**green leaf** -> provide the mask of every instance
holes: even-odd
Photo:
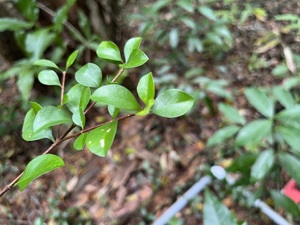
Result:
[[[218,108],[223,114],[228,121],[228,122],[235,123],[243,125],[246,123],[246,119],[242,116],[239,113],[235,108],[231,106],[226,104],[220,103],[219,105],[218,103]]]
[[[31,23],[25,22],[25,21],[14,18],[0,18],[0,32],[5,31],[16,31],[29,28],[33,26],[33,24]]]
[[[98,57],[102,59],[113,63],[118,64],[123,62],[120,51],[117,45],[110,41],[105,41],[101,42],[97,49],[97,53]]]
[[[38,111],[37,110],[36,112],[38,103],[34,103],[34,106],[27,112],[25,117],[24,120],[22,130],[22,138],[26,141],[32,141],[39,140],[45,138],[49,139],[53,141],[54,141],[53,135],[52,134],[51,129],[47,129],[36,132],[33,131],[33,125],[36,115]]]
[[[82,109],[83,108],[77,108],[79,109],[75,110],[72,116],[72,119],[74,123],[83,129],[85,125],[85,120],[86,122],[84,112]]]
[[[280,165],[284,168],[289,175],[295,180],[298,185],[300,185],[300,175],[299,170],[300,166],[300,162],[299,158],[292,155],[288,153],[282,152],[278,154],[278,157]]]
[[[194,100],[191,96],[186,93],[176,89],[170,89],[165,91],[158,95],[153,106],[151,110],[152,113],[163,117],[172,118],[181,116],[188,112],[194,104]]]
[[[73,147],[77,150],[82,150],[84,147],[86,141],[87,133],[82,133],[84,134],[79,135],[76,139],[73,144]]]
[[[36,0],[17,0],[17,4],[16,4],[19,10],[21,11],[25,18],[33,22],[34,22],[38,19],[39,13],[39,8],[37,6]]]
[[[274,163],[275,158],[274,155],[274,150],[272,149],[269,149],[265,150],[260,153],[251,169],[251,176],[254,180],[255,181],[262,180],[260,179],[264,178],[271,169]]]
[[[122,68],[134,68],[142,65],[146,63],[149,59],[145,53],[142,50],[138,49],[134,49],[130,55],[127,62],[124,64],[122,64],[118,65]]]
[[[108,124],[107,124],[95,129],[88,133],[86,140],[86,145],[91,152],[99,156],[104,157],[105,157],[112,144],[115,137],[118,122],[117,120],[113,122]]]
[[[179,32],[178,28],[172,28],[172,30],[170,32],[169,39],[170,45],[172,48],[176,48],[178,46],[179,42]]]
[[[61,86],[61,85],[58,75],[52,70],[45,70],[41,71],[38,75],[38,79],[40,82],[41,83],[45,85],[54,85]]]
[[[182,8],[188,12],[193,13],[194,11],[194,6],[192,1],[188,0],[179,0],[181,1],[177,1],[176,4],[177,5]]]
[[[33,128],[34,132],[38,132],[47,128],[50,127],[61,124],[67,123],[72,121],[69,115],[66,114],[62,109],[52,106],[46,106],[39,111],[36,116],[33,124]]]
[[[124,52],[125,60],[127,63],[130,56],[133,51],[133,50],[138,49],[139,49],[142,39],[143,38],[137,37],[133,38],[132,38],[127,41],[124,47]]]
[[[296,203],[288,197],[278,191],[272,190],[271,193],[273,199],[277,208],[282,208],[287,212],[296,217],[299,217],[300,215],[300,211]]]
[[[112,118],[114,118],[118,115],[119,111],[119,108],[117,108],[111,105],[108,105],[108,111]]]
[[[114,107],[122,109],[133,110],[140,110],[141,108],[137,101],[133,95],[129,90],[122,86],[117,84],[111,84],[109,85],[105,85],[99,88],[92,94],[91,99],[92,100],[96,102],[114,106]]]
[[[20,92],[23,100],[26,101],[30,98],[30,96],[34,81],[34,75],[32,71],[28,68],[24,68],[20,73],[18,78],[17,85],[18,89]]]
[[[287,66],[283,64],[279,64],[281,65],[278,65],[273,69],[271,73],[273,73],[271,74],[277,77],[285,77],[289,74],[289,70]]]
[[[292,149],[296,153],[300,153],[300,138],[299,140],[300,134],[300,130],[293,127],[285,126],[278,126],[277,128],[276,126],[276,131],[285,141]]]
[[[30,102],[31,108],[33,109],[35,114],[39,113],[37,112],[40,111],[42,108],[43,107],[39,104],[35,102]]]
[[[39,60],[38,60],[33,63],[33,65],[47,67],[54,68],[60,70],[58,66],[53,62],[49,60],[43,59]]]
[[[66,69],[65,70],[67,71],[69,67],[73,64],[76,59],[78,54],[78,50],[76,50],[68,57],[66,65]]]
[[[137,86],[137,92],[140,99],[147,105],[150,100],[154,99],[155,93],[155,89],[154,80],[151,72],[141,77]]]
[[[291,121],[296,120],[294,121],[299,121],[300,119],[300,106],[298,105],[297,105],[293,107],[288,109],[283,110],[279,113],[277,114],[275,118],[283,122]]]
[[[240,156],[234,159],[233,163],[226,169],[229,172],[237,172],[250,173],[251,166],[253,165],[257,157],[257,155],[252,153],[245,153]]]
[[[45,154],[36,157],[28,163],[28,164],[25,169],[23,174],[19,180],[15,185],[17,185],[21,191],[25,189],[29,184],[31,182],[35,179],[44,174],[54,170],[63,166],[64,166],[64,164],[63,160],[59,157],[55,155],[51,154]]]
[[[276,87],[273,88],[273,93],[275,97],[280,103],[283,106],[287,109],[290,109],[294,107],[295,105],[295,101],[291,93],[287,91],[281,87],[276,86]]]
[[[68,17],[68,13],[70,9],[76,1],[77,0],[66,0],[68,1],[64,3],[62,7],[58,9],[53,19],[54,21],[55,28],[57,32],[59,32],[63,29],[62,28]]]
[[[203,224],[206,225],[237,225],[236,219],[235,219],[233,215],[225,205],[220,201],[208,190],[206,190],[205,193],[205,198],[203,212],[203,218],[204,216]]]
[[[257,89],[253,88],[247,88],[245,92],[246,97],[251,105],[263,115],[269,118],[273,116],[274,112],[274,104],[271,98],[269,97],[263,92]]]
[[[80,84],[76,84],[69,90],[67,94],[69,101],[67,102],[67,106],[71,112],[72,112],[76,111],[79,107],[85,110],[90,100],[91,92],[90,88],[82,85]]]
[[[200,13],[204,16],[213,21],[216,21],[218,19],[214,11],[210,8],[206,6],[200,6],[198,9],[199,13]]]
[[[75,74],[75,78],[78,83],[88,87],[98,87],[101,85],[102,79],[102,73],[100,68],[95,64],[91,63],[87,63],[87,64],[79,69]]]
[[[272,125],[272,121],[268,120],[264,120],[263,119],[259,120],[255,120],[241,128],[236,138],[235,143],[236,145],[241,146],[247,146],[257,144],[257,143],[262,141],[262,139],[269,135],[271,131]]]
[[[210,147],[214,145],[220,144],[237,133],[240,128],[240,127],[233,125],[232,126],[228,126],[218,130],[209,138],[207,145],[207,147]]]

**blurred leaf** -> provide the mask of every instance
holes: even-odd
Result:
[[[131,110],[140,110],[141,108],[137,101],[133,95],[129,90],[122,86],[117,84],[111,84],[109,85],[105,85],[99,88],[92,94],[91,99],[92,100],[96,102],[114,106],[117,108]]]
[[[277,127],[276,128],[276,132],[280,134],[280,135],[285,141],[292,149],[294,151],[299,154],[300,152],[300,130],[293,127],[285,126],[279,126]]]
[[[172,48],[176,48],[178,46],[179,40],[179,32],[178,28],[172,28],[170,32],[170,40],[169,38],[170,45]]]
[[[195,30],[197,27],[197,25],[193,19],[189,17],[182,17],[184,18],[180,18],[180,19],[184,25],[185,25],[193,30]]]
[[[234,123],[240,124],[243,125],[246,123],[246,119],[242,116],[239,113],[235,108],[231,106],[226,104],[220,103],[219,105],[218,103],[218,108],[229,122]]]
[[[38,132],[47,128],[50,127],[61,124],[67,123],[72,121],[70,117],[61,109],[53,106],[46,106],[40,110],[37,114],[34,121],[33,126],[33,128],[34,132]]]
[[[260,180],[266,176],[269,171],[270,171],[274,163],[275,158],[274,155],[274,150],[272,149],[268,149],[263,151],[262,151],[257,158],[251,169],[251,177],[256,181]]]
[[[45,85],[54,85],[61,86],[61,85],[58,75],[52,70],[45,70],[41,71],[38,75],[38,79],[40,82],[41,83]]]
[[[207,188],[204,195],[205,197],[203,212],[203,218],[204,216],[203,223],[205,225],[230,225],[237,225],[236,219],[235,219],[233,215],[224,204],[223,205],[221,201],[219,201]]]
[[[295,105],[295,101],[291,93],[287,91],[281,87],[277,86],[274,86],[273,89],[273,94],[275,97],[280,103],[283,106],[287,109],[292,109]]]
[[[33,25],[34,24],[30,23],[14,18],[0,18],[0,32],[5,31],[16,31],[29,28],[33,26]]]
[[[295,73],[297,68],[296,69],[296,65],[293,57],[293,53],[291,49],[292,48],[286,47],[285,46],[283,50],[286,61],[286,64],[289,70],[293,73]]]
[[[21,191],[25,189],[29,184],[31,182],[38,177],[44,174],[54,170],[60,167],[64,166],[64,164],[63,160],[59,157],[55,155],[51,154],[45,154],[36,157],[28,163],[25,169],[23,174],[19,180],[15,185],[18,186]]]
[[[253,10],[253,14],[254,14],[256,18],[262,21],[266,21],[267,14],[265,10],[262,8],[254,8]]]
[[[104,157],[105,157],[112,144],[115,137],[116,132],[118,123],[118,121],[113,121],[115,122],[109,123],[107,124],[97,128],[89,132],[86,139],[86,145],[91,152],[99,156]]]
[[[84,147],[86,141],[87,133],[82,133],[84,134],[79,135],[76,139],[73,144],[73,147],[77,150],[82,150]]]
[[[281,15],[277,15],[275,16],[275,20],[280,21],[296,21],[300,18],[296,15],[292,14],[283,14]]]
[[[290,89],[295,87],[299,85],[300,82],[298,77],[290,77],[286,79],[285,79],[282,85],[283,88],[287,90],[291,90]]]
[[[17,4],[16,4],[18,8],[22,13],[26,19],[31,20],[29,21],[34,22],[38,19],[39,15],[39,8],[37,6],[36,0],[17,0]]]
[[[78,50],[76,50],[68,57],[66,65],[66,69],[67,71],[69,67],[73,64],[76,59],[78,54]]]
[[[58,66],[53,62],[49,60],[43,59],[42,59],[35,61],[33,64],[33,65],[45,67],[48,67],[60,70]]]
[[[97,49],[97,53],[98,57],[104,60],[106,60],[113,63],[118,64],[123,62],[120,51],[117,45],[110,41],[104,41],[102,42],[101,42]]]
[[[300,215],[300,211],[296,203],[288,197],[278,191],[272,190],[271,193],[273,199],[277,208],[281,207],[282,208],[287,212],[296,217],[299,217]]]
[[[77,110],[75,110],[72,116],[72,120],[74,123],[75,124],[83,129],[85,125],[85,119],[84,110],[83,112],[82,108],[79,107]]]
[[[281,153],[278,153],[278,157],[280,165],[284,168],[289,175],[295,180],[298,185],[300,185],[300,175],[299,170],[300,166],[300,162],[299,158],[292,155],[288,153],[283,152],[279,152]]]
[[[98,87],[101,85],[102,79],[102,73],[100,68],[95,64],[91,63],[87,63],[87,64],[79,69],[75,74],[75,78],[78,83],[85,86],[90,87]]]
[[[153,106],[151,110],[152,113],[163,117],[170,118],[178,117],[183,115],[189,111],[193,105],[194,104],[194,100],[191,96],[186,93],[176,89],[169,89],[159,94],[157,98],[155,99],[155,103]]]
[[[161,9],[168,5],[170,2],[170,0],[158,0],[160,1],[156,1],[147,8],[148,13],[151,14],[156,13]]]
[[[124,47],[124,51],[125,61],[128,62],[128,60],[133,51],[133,50],[138,49],[139,49],[142,39],[143,38],[137,37],[133,38],[132,38],[127,41]]]
[[[198,9],[199,13],[211,20],[214,21],[216,21],[218,19],[214,11],[210,8],[206,6],[200,6]]]
[[[190,52],[194,52],[195,49],[198,52],[202,52],[204,48],[203,45],[202,41],[198,38],[190,37],[188,39],[188,51]]]
[[[233,125],[232,126],[228,126],[218,130],[209,138],[207,145],[207,147],[210,147],[214,145],[220,144],[237,133],[240,128],[240,127]]]
[[[245,92],[246,97],[250,104],[263,115],[269,118],[273,116],[274,112],[274,104],[271,98],[269,97],[263,92],[255,88],[247,88]]]
[[[281,65],[277,65],[272,71],[272,75],[273,75],[277,77],[286,77],[288,75],[289,71],[287,66],[283,64],[279,64]]]
[[[283,122],[285,122],[289,120],[300,120],[300,105],[295,105],[294,107],[287,109],[283,110],[276,115],[275,118]]]
[[[240,130],[236,138],[235,143],[236,145],[241,146],[245,146],[254,145],[260,142],[267,136],[271,133],[272,123],[272,121],[268,120],[260,119],[262,120],[255,120],[249,123],[242,128]]]
[[[66,21],[68,17],[68,13],[70,9],[74,4],[77,1],[75,0],[67,0],[63,6],[57,10],[57,11],[53,19],[54,20],[55,30],[56,28],[57,32],[61,32],[62,29],[65,21]]]
[[[250,172],[251,167],[254,163],[257,157],[257,155],[252,153],[243,153],[242,155],[234,159],[232,164],[226,169],[229,172],[241,172],[246,173]]]
[[[17,85],[18,89],[20,92],[23,100],[26,101],[30,98],[31,92],[33,86],[34,80],[34,76],[33,71],[32,71],[28,68],[23,68],[23,69],[20,73],[17,81]]]
[[[129,57],[127,62],[124,64],[122,64],[118,65],[122,68],[134,68],[142,65],[146,63],[149,59],[145,53],[142,50],[138,49],[134,49],[131,53]]]
[[[192,1],[188,0],[179,0],[181,1],[177,1],[176,4],[177,5],[182,8],[188,12],[193,13],[194,11],[194,6]]]
[[[148,104],[149,100],[154,99],[155,93],[155,91],[154,80],[151,72],[141,77],[138,83],[137,90],[138,95],[139,97],[145,104],[146,105]]]

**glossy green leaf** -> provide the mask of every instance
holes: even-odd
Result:
[[[203,224],[206,225],[237,225],[236,219],[235,219],[233,215],[225,205],[214,196],[216,195],[213,194],[207,189],[204,196],[205,196],[203,212],[203,218],[204,216]]]
[[[32,64],[38,66],[48,67],[60,70],[58,66],[53,62],[49,60],[43,59],[41,59],[36,61]]]
[[[141,77],[137,86],[137,92],[139,97],[145,104],[146,105],[148,104],[149,100],[154,99],[155,93],[155,89],[154,80],[151,72]]]
[[[82,109],[83,108],[77,108],[79,109],[75,110],[72,116],[72,119],[74,123],[75,124],[83,129],[85,125],[85,120],[86,122],[84,112]]]
[[[111,105],[108,105],[108,111],[112,118],[114,118],[118,115],[119,111],[119,109]]]
[[[133,95],[129,90],[122,86],[117,84],[109,84],[111,85],[106,85],[99,88],[92,94],[91,99],[92,100],[96,102],[104,104],[111,105],[117,108],[131,110],[140,110],[141,108],[137,101]]]
[[[237,133],[240,128],[240,127],[233,125],[232,126],[228,126],[218,130],[209,138],[207,145],[207,147],[210,147],[214,145],[220,144],[229,138],[230,138]]]
[[[186,93],[176,89],[170,89],[165,91],[158,95],[153,106],[151,110],[151,113],[164,117],[171,118],[182,116],[190,110],[194,103],[194,99],[189,95]]]
[[[78,83],[88,87],[98,87],[101,85],[102,79],[102,73],[100,68],[95,64],[91,63],[87,63],[87,64],[79,69],[75,74],[75,78]]]
[[[82,150],[84,148],[86,140],[87,134],[88,133],[84,133],[80,135],[79,135],[76,139],[73,144],[73,147],[77,150]]]
[[[78,50],[75,50],[68,58],[66,64],[66,69],[67,71],[69,67],[73,64],[76,59],[78,54]]]
[[[292,120],[299,121],[300,119],[300,106],[298,105],[297,105],[293,107],[288,109],[283,110],[279,113],[276,115],[276,119],[280,120],[280,121],[284,122]]]
[[[292,149],[294,151],[298,153],[300,153],[300,130],[293,127],[287,126],[278,126],[277,128],[276,126],[276,131],[285,141]]]
[[[124,52],[125,60],[127,63],[130,56],[133,51],[133,50],[138,49],[139,49],[142,39],[143,38],[137,37],[133,38],[132,38],[127,41],[124,47]]]
[[[5,18],[0,18],[0,32],[5,31],[16,31],[29,28],[33,26],[33,24],[31,23],[25,22],[25,21],[14,18],[7,18],[3,17]]]
[[[45,85],[52,85],[61,86],[61,85],[58,75],[52,70],[45,70],[41,71],[38,75],[38,79],[40,82],[41,83]]]
[[[218,103],[218,108],[222,113],[228,121],[228,122],[235,123],[243,125],[246,123],[246,119],[241,115],[240,114],[235,108],[231,106],[226,104],[220,103],[219,105]]]
[[[263,115],[269,118],[273,116],[274,112],[274,105],[273,100],[269,97],[263,92],[255,88],[247,88],[245,92],[246,97],[250,104]]]
[[[282,152],[278,154],[278,157],[280,165],[284,168],[289,175],[295,180],[298,185],[300,185],[300,175],[299,170],[300,166],[300,162],[299,158],[292,155],[288,153]]]
[[[282,87],[277,86],[273,88],[273,93],[276,99],[277,100],[279,101],[281,105],[285,107],[286,109],[290,109],[294,107],[295,105],[295,101],[291,93],[282,88]]]
[[[91,152],[99,156],[104,157],[105,157],[113,142],[116,133],[118,121],[117,120],[113,122],[112,122],[95,129],[88,133],[86,140],[86,145]]]
[[[298,217],[300,216],[300,212],[299,208],[295,202],[285,195],[281,193],[278,191],[272,190],[271,192],[272,198],[274,201],[277,208],[282,208],[287,212],[296,217]]]
[[[91,92],[90,88],[82,85],[80,84],[76,84],[69,90],[67,94],[69,101],[67,102],[67,106],[71,112],[73,112],[79,108],[79,107],[85,110],[90,100]]]
[[[142,65],[146,63],[149,59],[145,53],[142,50],[138,49],[134,49],[130,55],[127,62],[124,64],[122,64],[118,65],[122,68],[134,68]]]
[[[200,6],[198,9],[199,13],[200,13],[204,16],[213,21],[216,21],[218,19],[214,11],[210,8],[206,6]]]
[[[36,115],[39,110],[37,108],[38,103],[35,103],[33,107],[27,112],[25,117],[24,120],[22,130],[22,138],[26,141],[32,141],[39,140],[45,138],[49,139],[53,141],[54,141],[53,135],[52,134],[51,129],[47,129],[36,132],[33,131],[33,125]]]
[[[33,124],[33,128],[34,132],[38,132],[47,128],[57,125],[71,122],[72,121],[69,115],[65,113],[62,109],[52,106],[46,106],[39,111],[36,116]]]
[[[110,41],[105,41],[101,42],[97,49],[97,53],[98,57],[104,60],[106,60],[110,62],[116,63],[118,64],[123,62],[120,51],[117,45]]]
[[[264,120],[262,119],[260,120],[255,120],[241,128],[236,138],[235,143],[235,144],[239,146],[243,146],[254,145],[263,140],[263,138],[264,138],[270,134],[272,125],[272,121],[268,120]]]
[[[192,1],[188,0],[179,0],[181,1],[177,1],[176,4],[177,5],[182,8],[188,12],[193,13],[194,11],[194,6]]]
[[[39,8],[37,6],[36,0],[17,0],[17,4],[16,4],[18,8],[22,13],[24,17],[30,21],[34,22],[38,19],[39,13]]]
[[[275,159],[274,150],[272,149],[268,149],[263,151],[262,151],[257,158],[251,169],[251,176],[254,181],[256,181],[260,180],[266,176],[268,174],[272,167],[274,163]]]
[[[63,160],[59,157],[55,155],[51,154],[45,154],[36,157],[28,163],[28,164],[25,169],[23,174],[19,180],[15,185],[17,185],[21,191],[25,189],[29,184],[31,182],[35,179],[44,174],[54,170],[63,166],[64,166],[64,164]]]

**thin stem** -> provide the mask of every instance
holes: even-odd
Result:
[[[112,82],[115,82],[119,76],[123,73],[124,69],[125,68],[121,68],[113,79]]]
[[[62,79],[61,94],[61,104],[60,105],[62,106],[64,101],[64,97],[65,83],[66,75],[66,71],[63,71],[62,75]]]

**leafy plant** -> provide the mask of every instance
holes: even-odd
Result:
[[[147,55],[139,48],[142,40],[139,36],[128,40],[125,45],[124,50],[124,54],[125,58],[123,59],[119,48],[115,43],[108,41],[101,42],[97,49],[97,56],[102,59],[118,65],[120,69],[112,80],[103,81],[101,69],[96,64],[88,63],[75,72],[75,84],[73,84],[65,94],[66,83],[65,85],[66,76],[73,76],[67,72],[76,59],[78,51],[73,52],[68,58],[64,69],[59,67],[54,62],[44,59],[35,61],[33,65],[51,68],[40,72],[38,78],[42,84],[52,86],[59,86],[61,90],[60,101],[57,106],[50,105],[42,106],[35,102],[30,102],[31,108],[27,113],[24,120],[22,132],[23,139],[27,141],[33,141],[45,138],[52,140],[53,144],[40,155],[29,162],[23,173],[1,191],[0,196],[5,193],[14,186],[18,186],[20,190],[24,190],[32,181],[43,174],[47,173],[64,165],[63,160],[58,156],[48,153],[54,148],[64,141],[75,137],[74,148],[81,151],[85,146],[93,153],[104,158],[111,146],[115,137],[119,121],[136,115],[140,116],[144,116],[150,113],[169,118],[172,118],[184,115],[193,105],[194,99],[186,93],[176,89],[171,89],[160,92],[156,98],[152,72],[141,77],[137,86],[137,93],[140,100],[137,100],[133,94],[125,87],[118,83],[117,81],[125,69],[134,68],[145,64],[148,60]],[[100,104],[108,109],[111,120],[91,127],[86,127],[86,115],[95,104]],[[53,135],[53,127],[65,128],[64,134]],[[61,72],[61,79],[60,79],[54,70]],[[131,112],[120,117],[121,112]],[[76,128],[77,132],[71,134],[69,133]],[[55,140],[54,136],[59,136]]]

